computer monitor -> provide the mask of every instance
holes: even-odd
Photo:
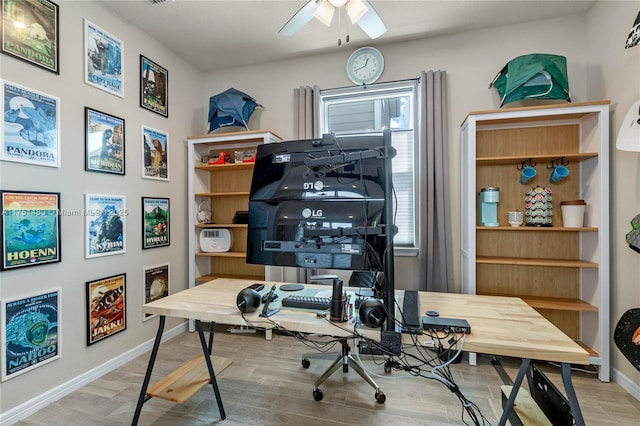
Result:
[[[396,349],[398,340],[394,316],[394,291],[393,240],[396,230],[393,220],[393,193],[391,160],[396,154],[391,145],[391,131],[387,129],[381,133],[355,136],[325,135],[321,138],[260,145],[257,149],[255,167],[250,191],[247,248],[247,262],[275,266],[380,271],[384,273],[383,301],[387,312],[387,320],[383,331],[382,344]]]
[[[385,213],[385,184],[386,175],[384,137],[379,135],[335,137],[327,134],[321,139],[302,140],[262,145],[258,147],[249,200],[247,262],[268,265],[312,268],[383,271],[384,255],[386,249],[385,228],[386,221]]]

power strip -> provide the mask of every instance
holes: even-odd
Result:
[[[446,332],[464,333],[469,334],[471,333],[471,328],[467,320],[461,319],[424,316],[422,318],[423,330],[439,332],[439,331]]]

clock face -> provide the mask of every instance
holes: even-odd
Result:
[[[347,73],[350,79],[356,84],[369,84],[378,80],[382,73],[384,68],[384,60],[380,51],[372,47],[363,47],[353,52],[347,63]]]

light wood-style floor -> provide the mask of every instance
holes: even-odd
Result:
[[[185,404],[176,404],[155,398],[144,404],[139,424],[159,426],[168,425],[307,425],[464,425],[461,405],[451,392],[438,382],[410,376],[403,372],[384,373],[383,367],[372,361],[366,361],[367,368],[381,377],[374,377],[387,397],[385,404],[376,403],[373,389],[353,371],[346,374],[339,370],[321,387],[325,398],[318,403],[312,397],[312,384],[327,367],[331,361],[313,360],[309,369],[302,369],[301,355],[310,352],[309,348],[290,337],[274,334],[272,341],[266,341],[263,334],[230,334],[223,328],[217,327],[214,343],[214,354],[232,359],[233,364],[217,376],[227,419],[221,423],[211,385],[205,387]],[[147,353],[115,371],[109,373],[71,394],[51,404],[18,424],[24,426],[79,425],[104,426],[127,425],[131,423],[149,357]],[[615,383],[601,383],[594,375],[575,371],[573,380],[587,425],[638,425],[640,421],[640,403]],[[467,398],[476,404],[490,423],[496,425],[498,418],[490,406],[499,404],[501,380],[486,356],[478,356],[478,366],[472,368],[466,361],[450,366],[455,380]],[[161,345],[151,383],[175,369],[183,362],[201,353],[197,333],[184,333]],[[543,370],[562,389],[558,368],[544,363]],[[515,360],[501,359],[506,370],[514,379],[519,365]]]

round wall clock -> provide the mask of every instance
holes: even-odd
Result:
[[[369,84],[378,80],[382,74],[384,67],[384,59],[382,54],[378,49],[369,46],[365,46],[354,51],[349,58],[347,63],[346,70],[349,77],[354,84]]]

